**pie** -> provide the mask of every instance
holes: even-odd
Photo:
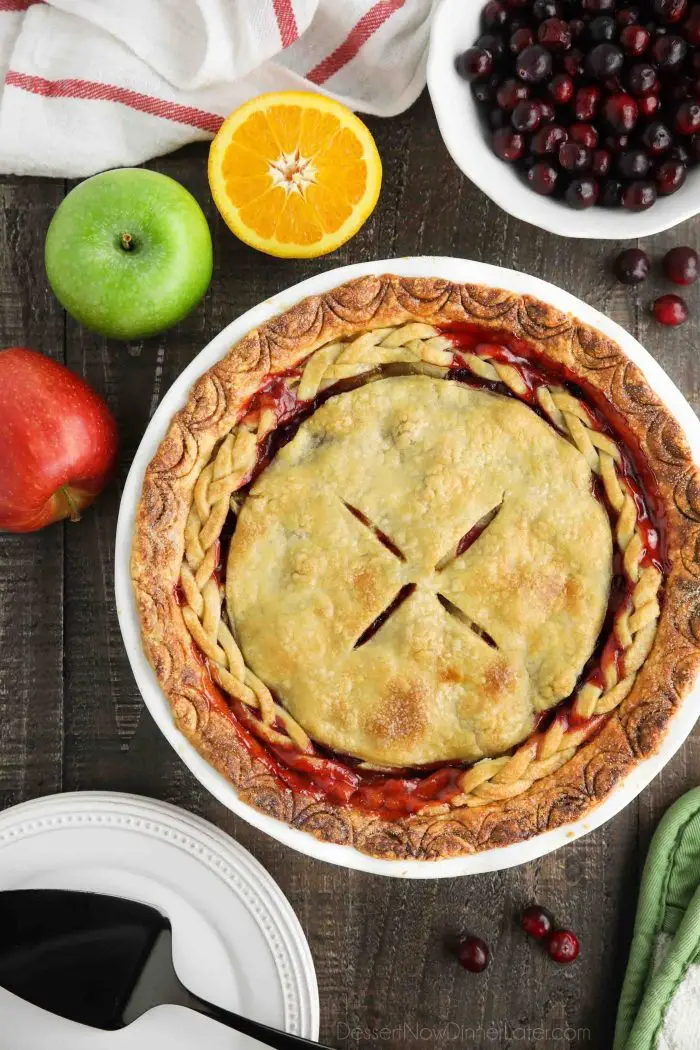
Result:
[[[578,819],[604,798],[633,767],[656,750],[700,667],[700,479],[681,428],[622,349],[602,333],[538,300],[490,287],[384,275],[364,277],[299,303],[247,335],[198,381],[146,472],[137,514],[131,568],[144,646],[180,729],[250,805],[312,835],[384,858],[433,860],[511,844]]]

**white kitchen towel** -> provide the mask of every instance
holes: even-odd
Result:
[[[86,176],[113,166],[136,165],[195,140],[211,138],[226,115],[245,100],[265,91],[292,89],[323,91],[362,112],[384,116],[397,115],[414,101],[424,86],[430,17],[435,0],[0,0],[0,172],[71,177]]]

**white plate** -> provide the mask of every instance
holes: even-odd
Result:
[[[385,875],[420,878],[447,877],[504,869],[537,858],[590,831],[615,815],[643,789],[670,759],[688,735],[698,716],[699,686],[680,708],[658,753],[636,767],[614,792],[584,819],[540,835],[525,842],[472,855],[435,861],[392,861],[370,857],[350,847],[318,841],[314,837],[255,810],[240,799],[234,787],[205,760],[176,728],[166,699],[143,651],[129,571],[131,543],[135,511],[140,495],[144,473],[164,435],[172,415],[183,405],[195,380],[227,352],[228,348],[252,329],[307,296],[320,293],[361,275],[390,272],[407,276],[437,276],[456,281],[489,285],[536,296],[592,325],[617,342],[646,375],[653,389],[665,401],[684,429],[696,460],[700,462],[700,423],[687,401],[653,358],[628,332],[592,307],[552,284],[516,271],[462,259],[431,257],[418,257],[363,263],[329,270],[276,295],[233,321],[202,350],[170,388],[154,415],[135,456],[122,496],[117,530],[115,556],[116,605],[123,637],[137,684],[156,723],[197,779],[226,806],[281,842],[311,856],[347,867]]]
[[[0,890],[32,888],[76,889],[116,894],[156,905],[168,915],[173,927],[173,953],[176,969],[184,984],[205,999],[278,1028],[312,1039],[318,1038],[319,1004],[313,961],[300,924],[282,892],[262,866],[228,835],[206,822],[167,804],[127,794],[83,792],[58,795],[18,805],[0,814]],[[131,1050],[192,1050],[192,1046],[206,1046],[207,1050],[258,1050],[263,1045],[182,1007],[160,1006],[118,1032],[99,1032],[44,1012],[0,989],[0,1050]]]
[[[597,207],[578,211],[555,199],[542,196],[534,192],[512,166],[499,160],[489,146],[469,84],[457,74],[454,63],[457,55],[472,45],[480,34],[480,19],[485,0],[443,0],[432,21],[427,73],[427,83],[442,138],[455,163],[468,178],[507,213],[555,234],[570,237],[604,239],[625,239],[649,236],[672,227],[696,214],[700,209],[700,166],[690,170],[684,186],[671,196],[660,197],[652,207],[643,212]]]

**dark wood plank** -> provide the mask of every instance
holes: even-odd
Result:
[[[290,898],[309,937],[316,963],[322,1007],[322,1038],[336,1047],[418,1048],[426,1045],[521,1046],[553,1050],[563,1045],[608,1047],[631,933],[638,877],[650,835],[666,805],[699,780],[700,734],[696,734],[643,795],[607,825],[557,853],[517,869],[461,880],[406,882],[370,876],[318,863],[282,847],[227,811],[197,784],[144,711],[121,644],[113,598],[114,529],[122,483],[145,426],[164,391],[205,343],[235,316],[285,287],[329,267],[367,259],[420,254],[457,255],[510,267],[556,282],[610,315],[639,337],[699,409],[699,366],[695,348],[700,328],[700,287],[686,293],[696,316],[676,333],[657,327],[648,314],[648,301],[668,287],[658,274],[639,290],[625,289],[613,280],[608,265],[619,246],[609,242],[573,242],[554,237],[505,215],[462,177],[445,153],[426,94],[411,111],[390,121],[369,120],[384,160],[384,186],[377,210],[356,238],[326,259],[295,262],[265,258],[234,239],[215,212],[206,186],[206,147],[191,147],[150,165],[184,182],[205,208],[215,240],[215,274],[209,294],[193,316],[161,337],[132,347],[103,340],[66,321],[66,361],[106,396],[118,418],[123,442],[118,479],[78,526],[65,528],[65,638],[61,633],[63,528],[33,536],[0,539],[0,616],[3,644],[0,685],[0,801],[7,802],[43,791],[96,788],[134,791],[168,800],[209,818],[232,834],[265,864]],[[58,183],[8,179],[2,190],[0,288],[4,343],[23,340],[62,353],[62,318],[45,287],[41,263],[42,232],[63,190]],[[516,920],[521,907],[538,899],[581,934],[583,953],[575,967],[558,968],[521,936]],[[463,973],[454,963],[453,938],[469,930],[486,937],[494,953],[491,968],[479,978]],[[695,220],[644,245],[657,255],[677,243],[697,244],[700,223]],[[65,736],[61,750],[61,701],[64,706]]]
[[[0,789],[0,807],[60,789],[62,772],[62,677],[63,525],[28,536],[0,534]],[[25,345],[39,349],[62,362],[64,354],[64,316],[48,288],[43,267],[43,241],[51,216],[64,193],[63,181],[0,179],[0,346]]]

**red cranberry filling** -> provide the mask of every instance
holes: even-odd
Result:
[[[283,747],[265,741],[257,714],[240,702],[224,697],[206,672],[206,658],[192,645],[203,670],[201,685],[212,707],[232,721],[244,746],[287,786],[316,798],[326,798],[338,804],[349,805],[393,820],[421,810],[427,805],[447,803],[460,793],[460,779],[465,767],[453,764],[422,770],[413,769],[383,774],[361,769],[356,760],[331,753],[315,744],[308,754],[291,743]],[[583,394],[574,377],[559,369],[553,377],[552,370],[543,368],[533,348],[507,334],[482,330],[469,325],[443,331],[452,339],[455,350],[451,380],[513,396],[504,385],[479,379],[463,366],[461,352],[474,352],[517,367],[528,388],[522,399],[541,415],[537,395],[538,386],[565,383],[576,397]],[[342,382],[322,392],[313,402],[299,402],[288,388],[283,376],[274,376],[250,400],[245,418],[252,418],[262,409],[273,409],[279,426],[263,443],[249,483],[262,471],[278,449],[293,437],[301,422],[329,397],[364,382],[362,377]],[[649,490],[653,491],[653,479],[643,474],[647,492],[643,497],[635,466],[627,450],[633,443],[609,404],[590,389],[587,403],[601,430],[620,436],[624,479],[638,506],[640,530],[644,538],[645,564],[661,564],[663,559],[661,533],[648,514]],[[622,672],[620,644],[613,629],[615,613],[629,601],[633,585],[624,574],[618,556],[608,610],[599,645],[581,675],[580,682],[603,683],[603,669],[613,664]],[[595,716],[582,722],[572,712],[568,700],[541,717],[537,730],[540,734],[556,719],[567,725],[586,726],[592,736],[603,726],[606,716]],[[216,577],[222,582],[226,560],[226,548],[234,527],[233,518],[225,528],[217,555]],[[178,586],[173,599],[180,605],[187,600]],[[466,546],[477,537],[467,533],[462,542]],[[605,503],[601,488],[596,486],[596,494]]]
[[[577,209],[597,204],[637,211],[651,207],[659,197],[673,194],[683,186],[688,170],[700,161],[700,6],[685,0],[651,0],[623,7],[613,0],[492,0],[482,10],[483,35],[455,60],[459,74],[471,83],[474,98],[492,132],[491,145],[499,159],[516,166],[537,193],[555,196]],[[632,154],[616,166],[603,157],[572,161],[572,150],[557,151],[566,139],[593,151],[602,145],[609,154]],[[545,170],[538,159],[551,154]],[[504,120],[501,110],[513,116]]]

